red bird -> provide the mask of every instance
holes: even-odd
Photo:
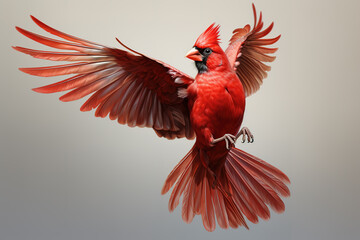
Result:
[[[236,29],[225,52],[219,47],[219,27],[213,24],[200,35],[187,57],[194,60],[198,73],[195,79],[160,61],[146,56],[127,47],[118,40],[128,51],[108,47],[69,35],[52,28],[32,16],[34,22],[46,31],[65,40],[59,40],[46,37],[15,27],[18,31],[30,39],[51,47],[71,51],[59,52],[34,50],[16,46],[14,49],[37,58],[58,61],[71,61],[71,64],[33,68],[20,68],[24,73],[44,77],[77,74],[60,82],[33,89],[35,92],[48,93],[72,90],[59,98],[63,101],[72,101],[93,94],[82,106],[80,111],[89,111],[96,108],[95,117],[108,117],[128,126],[152,127],[159,137],[171,139],[185,137],[192,140],[196,135],[196,141],[192,149],[177,165],[169,175],[162,189],[162,194],[166,193],[174,186],[169,202],[169,210],[173,211],[177,206],[182,195],[182,217],[185,222],[190,223],[196,214],[201,215],[206,231],[213,231],[216,225],[215,218],[221,228],[244,226],[248,228],[244,216],[253,223],[258,223],[258,217],[267,220],[270,216],[269,206],[278,213],[286,209],[280,196],[289,196],[290,192],[286,184],[290,182],[287,176],[276,168],[254,156],[234,147],[236,139],[243,134],[242,141],[253,142],[253,136],[247,128],[240,129],[245,109],[245,97],[257,91],[270,68],[262,62],[272,62],[276,57],[267,55],[273,53],[278,49],[263,47],[277,42],[280,36],[270,39],[263,39],[273,29],[273,23],[263,31],[262,13],[257,21],[256,11],[253,4],[254,18],[254,26],[251,30],[249,25]]]

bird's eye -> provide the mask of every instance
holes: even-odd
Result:
[[[208,55],[213,51],[209,48],[205,48],[204,51],[205,54]]]

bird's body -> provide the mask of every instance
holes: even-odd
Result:
[[[108,47],[69,35],[52,28],[33,17],[34,22],[46,31],[67,41],[44,37],[17,27],[19,32],[35,41],[51,47],[71,51],[63,52],[42,51],[18,47],[13,48],[37,58],[58,61],[69,61],[73,63],[63,65],[35,68],[20,68],[24,72],[43,77],[73,74],[78,74],[59,82],[34,89],[36,92],[49,93],[72,90],[59,99],[63,101],[73,101],[92,93],[91,97],[81,107],[81,111],[89,111],[96,108],[95,116],[108,118],[130,126],[152,127],[159,137],[171,139],[185,137],[192,140],[196,135],[196,141],[192,149],[175,167],[166,180],[162,190],[163,195],[173,187],[169,202],[169,210],[173,211],[179,203],[180,198],[183,197],[182,216],[185,222],[191,222],[195,215],[201,214],[205,229],[212,232],[215,228],[215,217],[221,228],[247,226],[244,216],[253,223],[258,222],[258,217],[267,220],[270,216],[268,205],[277,212],[282,212],[285,208],[280,196],[289,196],[290,192],[286,185],[289,181],[288,177],[276,168],[258,158],[234,147],[237,138],[242,134],[244,140],[247,135],[249,141],[254,139],[246,127],[240,130],[245,110],[245,98],[258,90],[270,67],[262,62],[272,62],[276,57],[268,56],[278,49],[263,47],[276,42],[280,36],[270,39],[262,39],[272,30],[273,24],[261,32],[263,26],[261,12],[258,22],[254,5],[253,7],[255,18],[253,30],[249,25],[235,30],[229,46],[224,53],[219,44],[219,26],[211,25],[196,41],[193,49],[186,56],[195,61],[198,73],[195,79],[158,60],[150,58],[127,47],[118,40],[128,51]]]
[[[197,137],[197,145],[200,147],[208,147],[211,143],[211,136],[218,138],[227,133],[234,135],[238,133],[242,121],[245,108],[245,97],[242,85],[234,72],[229,69],[231,71],[223,72],[219,72],[203,73],[198,75],[195,82],[189,86],[188,91],[190,118],[192,125]]]

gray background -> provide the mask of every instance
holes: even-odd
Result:
[[[265,23],[275,22],[273,35],[281,33],[282,37],[278,44],[277,60],[272,64],[273,68],[260,91],[248,99],[244,124],[252,130],[255,136],[255,144],[236,143],[238,147],[260,157],[283,170],[291,179],[291,197],[285,199],[286,211],[282,214],[273,213],[270,221],[262,221],[256,225],[250,224],[250,229],[223,230],[218,227],[214,233],[205,232],[199,216],[189,225],[182,222],[180,207],[170,214],[167,209],[169,195],[161,196],[160,191],[166,176],[194,143],[183,139],[171,141],[158,138],[151,129],[130,128],[109,120],[93,117],[93,112],[81,113],[79,109],[83,101],[64,103],[58,101],[59,94],[43,95],[32,92],[31,88],[51,83],[62,78],[41,78],[23,74],[16,68],[53,64],[12,51],[11,45],[45,49],[15,32],[14,25],[43,34],[28,17],[32,14],[52,26],[68,33],[111,46],[118,46],[115,36],[136,50],[164,61],[192,75],[196,73],[193,63],[184,57],[200,33],[214,21],[221,24],[222,47],[225,47],[233,29],[253,22],[251,3],[247,1],[112,1],[74,0],[60,1],[38,0],[27,1],[1,0],[0,14],[1,38],[1,61],[0,188],[0,240],[19,240],[168,239],[359,239],[360,190],[359,183],[360,152],[359,141],[359,76],[360,58],[359,1],[320,1],[306,0],[296,1],[276,0],[255,2],[258,9],[263,11]]]

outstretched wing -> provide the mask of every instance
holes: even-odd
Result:
[[[17,46],[12,48],[37,58],[55,61],[70,61],[70,64],[35,68],[19,68],[23,72],[33,75],[46,77],[73,74],[77,74],[62,81],[45,86],[33,89],[34,91],[42,93],[51,93],[72,90],[59,98],[63,101],[73,101],[92,94],[90,98],[82,105],[81,111],[89,111],[96,108],[95,116],[105,118],[108,114],[110,119],[116,120],[121,124],[126,124],[130,126],[149,127],[153,128],[158,135],[169,139],[185,137],[191,139],[195,135],[190,123],[187,99],[178,97],[178,88],[185,88],[193,81],[191,77],[166,64],[132,50],[124,45],[118,40],[121,44],[131,52],[105,46],[78,38],[64,33],[50,27],[32,16],[31,17],[35,23],[46,31],[67,41],[59,40],[46,37],[15,27],[19,32],[32,40],[51,47],[71,51],[63,52],[44,51],[29,49]]]
[[[250,30],[250,25],[247,25],[243,28],[235,29],[229,45],[225,52],[232,67],[233,67],[242,83],[245,91],[246,96],[249,96],[257,91],[260,87],[263,81],[263,79],[267,77],[267,73],[272,68],[263,62],[271,62],[275,60],[275,56],[271,56],[267,55],[277,52],[277,48],[268,48],[264,46],[273,44],[278,41],[281,35],[271,39],[265,39],[263,38],[269,34],[273,27],[273,22],[265,30],[261,31],[263,27],[262,12],[260,12],[259,20],[257,22],[257,16],[254,4],[252,4],[254,15],[254,26],[252,30]]]

